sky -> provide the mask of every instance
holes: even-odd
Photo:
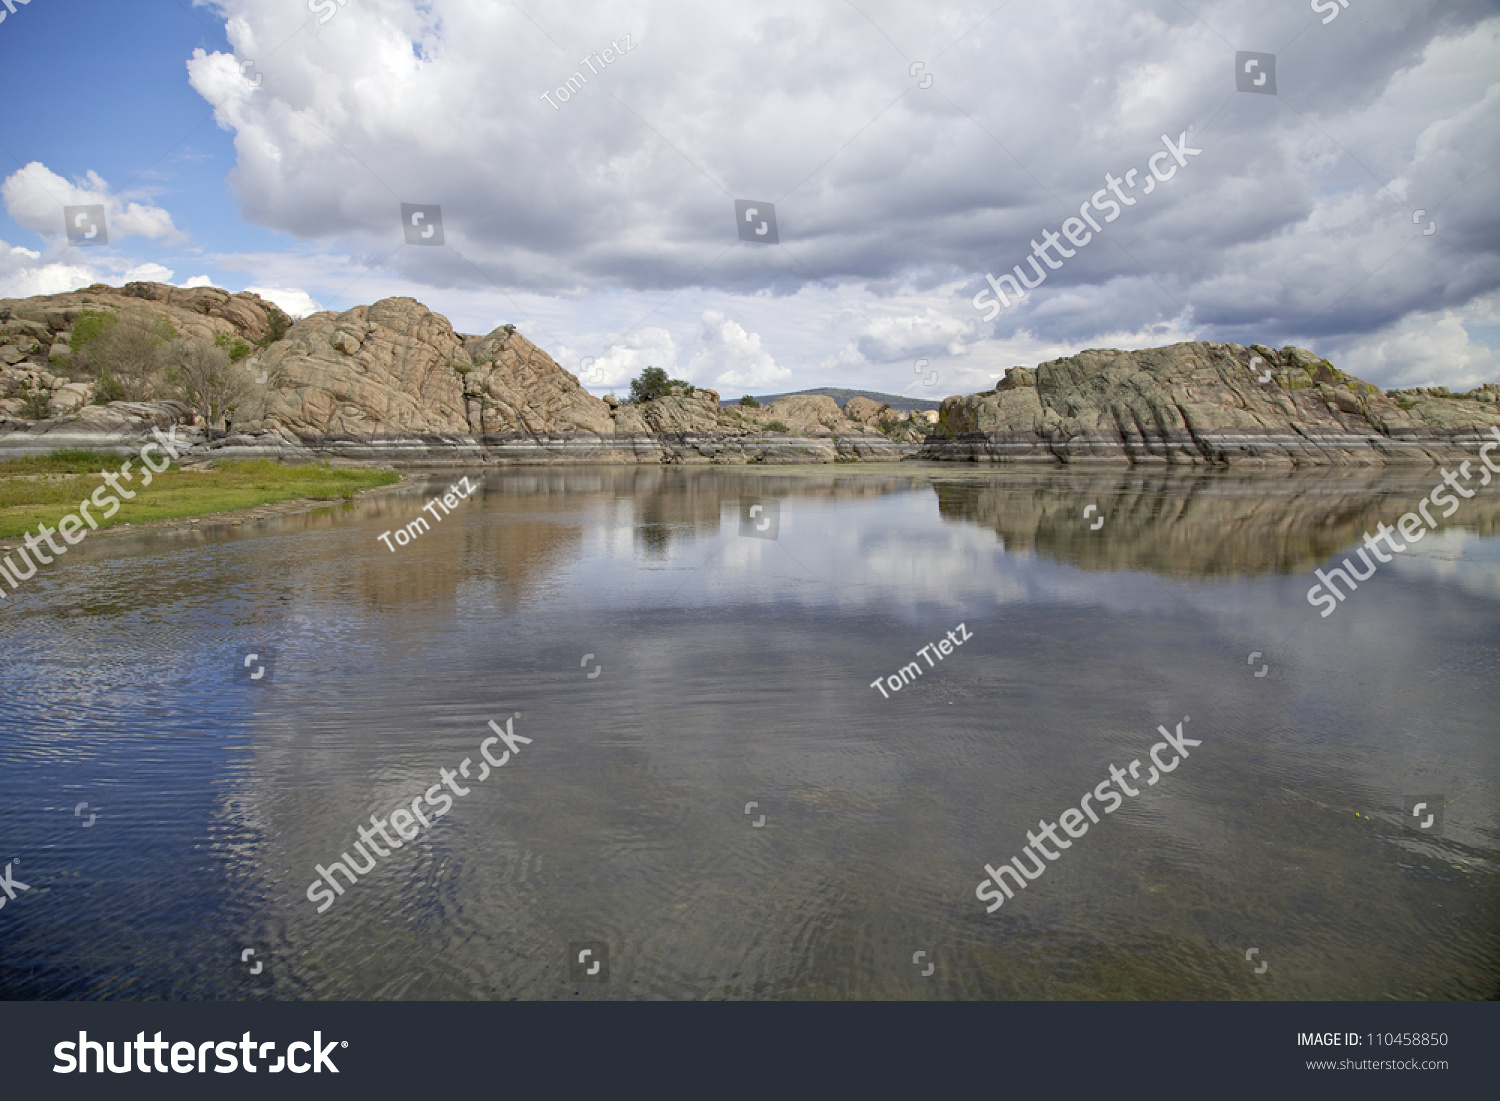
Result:
[[[598,394],[620,391],[648,364],[729,397],[839,385],[929,399],[990,388],[1005,370],[1094,348],[1144,348],[1195,339],[1306,347],[1383,388],[1500,382],[1500,5],[1491,0],[1083,0],[687,2],[512,3],[467,0],[0,0],[0,299],[138,279],[256,291],[298,316],[406,295],[474,334],[511,322]],[[69,241],[64,209],[102,205],[104,239]]]

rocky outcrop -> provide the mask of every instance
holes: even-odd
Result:
[[[137,282],[118,288],[100,283],[74,292],[23,299],[0,299],[0,342],[18,347],[28,359],[45,364],[50,354],[64,355],[73,324],[87,312],[121,313],[134,310],[169,320],[180,335],[213,337],[225,332],[255,345],[281,333],[291,321],[277,306],[248,291],[234,294],[212,287],[179,288],[161,284]]]
[[[266,381],[242,414],[246,430],[292,435],[313,452],[349,458],[383,458],[409,462],[454,460],[455,451],[498,462],[561,461],[691,463],[828,462],[844,456],[900,459],[905,452],[864,425],[842,418],[833,402],[817,416],[789,401],[765,409],[721,408],[715,391],[677,387],[665,396],[636,406],[595,398],[549,356],[508,325],[482,337],[455,334],[446,319],[411,299],[389,299],[339,314],[321,313],[300,321],[256,364]],[[786,429],[770,430],[779,418]]]
[[[1438,389],[1383,393],[1302,349],[1197,343],[1133,352],[1094,350],[1029,368],[1013,367],[991,393],[945,399],[935,427],[923,414],[898,414],[866,397],[851,397],[842,409],[827,395],[791,395],[762,407],[720,406],[717,392],[682,386],[641,405],[594,397],[568,372],[508,324],[484,336],[456,334],[447,320],[411,298],[393,298],[295,322],[257,295],[134,283],[0,303],[0,451],[25,454],[71,445],[127,450],[139,445],[152,425],[192,419],[186,408],[160,402],[95,404],[93,383],[69,378],[72,329],[87,312],[145,312],[180,336],[231,337],[256,349],[239,363],[250,393],[235,403],[231,434],[198,429],[202,449],[232,456],[325,457],[407,463],[819,463],[920,458],[992,462],[1288,466],[1433,461],[1477,446],[1477,432],[1500,422],[1494,386],[1461,396]]]
[[[1431,463],[1477,448],[1480,432],[1500,423],[1500,408],[1490,387],[1460,399],[1431,393],[1387,395],[1303,349],[1196,342],[1138,351],[1094,350],[1040,364],[1036,369],[1012,368],[990,393],[944,399],[937,432],[922,446],[921,458],[940,460],[1128,465],[1171,464],[1282,467],[1309,465],[1372,465],[1409,461]]]
[[[508,324],[483,337],[455,333],[447,320],[410,298],[393,298],[339,313],[317,313],[293,324],[254,296],[234,296],[207,288],[191,291],[151,284],[131,284],[121,291],[97,287],[67,295],[0,304],[6,339],[15,339],[15,400],[0,410],[0,450],[30,454],[68,445],[126,450],[139,444],[152,425],[183,418],[187,410],[158,403],[87,406],[92,389],[50,372],[63,369],[71,327],[85,311],[144,309],[162,314],[180,335],[230,334],[253,344],[281,337],[243,361],[251,393],[236,404],[231,434],[197,431],[201,448],[225,456],[330,457],[415,464],[456,462],[797,463],[866,459],[898,460],[915,451],[915,434],[900,442],[862,422],[845,418],[830,398],[789,398],[764,409],[720,408],[716,392],[678,388],[664,397],[636,406],[593,397],[565,370]],[[47,387],[46,415],[29,417],[33,387]]]
[[[0,434],[15,420],[43,421],[82,413],[95,395],[89,380],[73,381],[70,342],[74,325],[88,313],[120,315],[137,313],[168,322],[177,336],[215,338],[223,334],[252,345],[272,341],[292,322],[279,308],[252,293],[233,294],[211,287],[185,289],[152,283],[130,283],[121,288],[100,284],[69,293],[23,299],[0,300]]]

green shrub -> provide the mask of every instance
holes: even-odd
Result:
[[[127,393],[126,388],[122,381],[106,370],[101,376],[95,388],[94,405],[104,405],[114,401],[122,401],[127,400]]]
[[[248,356],[252,350],[251,345],[230,333],[223,332],[216,334],[214,340],[214,345],[228,352],[231,364],[239,362]]]
[[[23,413],[26,418],[32,420],[47,420],[51,415],[51,397],[48,391],[41,389],[32,390],[28,388],[23,399]]]
[[[743,407],[752,408],[761,408],[761,403],[752,396],[747,394],[743,396],[739,400],[738,404]]]
[[[791,434],[791,429],[785,422],[778,420],[774,420],[765,427],[767,431],[787,434]]]
[[[270,303],[266,303],[268,314],[268,327],[266,335],[258,344],[262,348],[267,347],[282,338],[292,325],[291,317]]]
[[[80,352],[91,342],[99,338],[116,324],[117,318],[113,313],[94,311],[84,311],[73,325],[69,343],[70,352]]]

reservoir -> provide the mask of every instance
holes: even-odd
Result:
[[[1435,469],[1254,474],[999,469],[907,463],[815,466],[466,468],[416,475],[388,494],[272,519],[93,538],[0,604],[0,863],[11,865],[0,916],[0,997],[61,999],[1488,999],[1500,995],[1500,538],[1500,485],[1480,490],[1436,530],[1383,562],[1324,617],[1307,593],[1382,524],[1393,525],[1440,480]],[[975,888],[1111,775],[1136,789],[1063,847],[992,912]],[[1147,786],[1161,727],[1192,748]],[[472,492],[424,510],[463,477]]]

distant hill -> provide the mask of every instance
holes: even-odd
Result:
[[[919,399],[862,390],[823,387],[794,392],[765,395],[751,395],[764,405],[784,397],[812,395],[832,397],[841,410],[850,398],[862,397],[888,405],[896,412],[906,412],[917,410],[937,409],[941,402],[941,398]],[[738,398],[721,399],[721,406],[738,405]]]

